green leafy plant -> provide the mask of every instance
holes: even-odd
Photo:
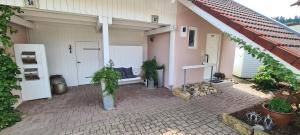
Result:
[[[9,38],[8,34],[12,34],[17,32],[17,30],[13,28],[10,24],[11,17],[17,12],[20,13],[22,13],[21,9],[18,7],[13,7],[5,5],[0,5],[0,14],[1,12],[0,19],[0,42],[1,42],[3,47],[6,48],[8,48],[12,46],[13,44],[10,37]]]
[[[263,65],[259,70],[258,72],[253,79],[254,83],[256,84],[258,88],[265,90],[276,90],[277,88],[277,82],[272,75],[272,72],[268,71]]]
[[[287,100],[278,98],[276,98],[272,99],[270,102],[269,100],[268,107],[269,109],[276,112],[283,113],[289,113],[293,111],[293,109],[291,105]]]
[[[158,65],[156,59],[157,58],[154,58],[150,60],[144,61],[142,66],[143,74],[144,78],[148,80],[153,80],[155,82],[159,81],[158,80],[158,76],[157,69]]]
[[[267,73],[264,73],[262,77],[255,79],[257,80],[261,78],[264,79],[269,77],[273,78],[277,82],[284,82],[290,85],[291,88],[295,91],[300,91],[300,85],[298,81],[299,77],[299,75],[294,73],[294,72],[287,68],[281,63],[277,60],[276,61],[273,57],[257,48],[251,47],[253,46],[246,43],[246,42],[241,39],[237,37],[227,33],[226,35],[233,41],[237,43],[238,44],[240,48],[242,48],[255,58],[262,62],[264,66],[265,69],[264,70],[272,74],[267,75]]]
[[[19,79],[20,80],[17,76],[20,72],[17,65],[11,57],[5,50],[11,47],[12,47],[13,43],[8,35],[8,34],[12,34],[18,32],[9,24],[12,16],[17,12],[21,13],[20,8],[7,6],[5,5],[0,5],[0,44],[1,42],[0,49],[0,131],[5,128],[11,126],[17,122],[21,120],[20,115],[14,108],[13,105],[17,102],[18,96],[12,94],[12,90],[16,90],[21,88],[18,84]]]
[[[113,69],[112,64],[109,65],[111,66],[107,66],[103,68],[95,73],[92,79],[92,83],[97,85],[101,84],[101,81],[104,81],[105,85],[105,88],[104,92],[108,95],[116,96],[114,95],[116,94],[118,87],[119,89],[118,80],[121,79],[121,74]]]

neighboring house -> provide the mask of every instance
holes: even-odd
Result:
[[[237,47],[235,53],[234,65],[233,74],[234,75],[241,78],[251,78],[255,76],[260,66],[262,66],[262,63],[258,60],[254,58],[242,49],[241,49]],[[300,32],[300,23],[298,23],[288,24],[289,28],[290,28],[298,32]],[[295,47],[294,49],[296,49]]]
[[[45,44],[48,62],[49,75],[61,74],[65,77],[69,86],[73,86],[89,84],[91,74],[105,65],[112,59],[117,67],[133,67],[136,72],[140,72],[140,67],[142,64],[142,60],[150,59],[155,56],[160,64],[166,64],[165,77],[165,86],[169,88],[180,87],[184,82],[184,72],[183,68],[195,68],[187,71],[187,83],[199,82],[210,78],[211,70],[210,65],[214,65],[214,72],[224,72],[229,79],[232,75],[233,71],[236,43],[232,42],[224,33],[230,33],[242,39],[256,47],[263,49],[269,54],[281,62],[293,71],[299,73],[300,65],[300,51],[296,47],[300,47],[300,38],[299,34],[275,21],[251,10],[231,0],[197,0],[193,1],[187,0],[86,0],[82,1],[76,0],[39,0],[39,5],[29,5],[24,3],[23,0],[16,0],[12,1],[0,1],[3,4],[18,6],[22,7],[25,12],[13,18],[12,22],[27,28],[18,30],[24,35],[17,35],[27,40],[23,43],[32,44]]]
[[[292,24],[287,25],[292,29],[300,33],[300,23],[294,23]]]

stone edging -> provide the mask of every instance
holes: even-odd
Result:
[[[223,113],[222,115],[222,119],[225,124],[236,130],[239,134],[244,135],[269,135],[269,134],[263,131],[259,130],[253,129],[253,127],[230,115],[226,113]]]

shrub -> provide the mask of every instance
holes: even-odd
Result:
[[[157,68],[158,66],[157,62],[155,58],[154,58],[150,60],[144,61],[142,66],[144,78],[148,80],[154,80],[154,82],[157,82],[158,78]]]
[[[20,115],[14,108],[13,105],[17,102],[18,96],[16,96],[12,94],[12,90],[20,89],[20,86],[18,84],[19,79],[16,76],[21,73],[20,72],[17,65],[16,64],[11,57],[7,54],[5,50],[11,47],[13,44],[10,37],[7,35],[8,33],[12,34],[16,32],[16,30],[12,27],[9,25],[11,17],[16,13],[14,12],[19,12],[20,14],[20,8],[7,6],[5,5],[0,5],[0,14],[1,12],[0,19],[0,65],[0,131],[5,128],[11,126],[16,122],[21,120]]]
[[[292,112],[293,109],[291,105],[287,100],[278,98],[275,98],[271,100],[268,105],[269,109],[276,112],[283,113],[288,113]]]
[[[232,41],[236,42],[239,47],[242,48],[251,55],[255,58],[262,62],[265,67],[266,71],[270,72],[268,73],[262,73],[259,75],[257,75],[262,77],[260,78],[266,78],[261,82],[269,82],[273,83],[272,81],[267,79],[267,78],[271,78],[275,80],[277,82],[284,82],[288,84],[294,91],[300,91],[300,85],[298,81],[299,75],[294,73],[293,71],[289,69],[284,65],[270,55],[266,53],[260,49],[259,48],[255,48],[251,45],[247,44],[248,43],[239,38],[230,34],[226,33],[226,34]]]
[[[18,98],[18,96],[13,95],[11,91],[14,89],[18,89],[21,88],[17,85],[18,79],[17,77],[16,79],[17,74],[21,74],[20,73],[17,66],[9,55],[4,52],[6,51],[2,48],[0,48],[0,130],[6,127],[8,127],[12,125],[16,122],[20,120],[19,114],[15,111],[13,106],[16,102]]]
[[[113,69],[112,64],[111,65],[103,68],[95,73],[92,79],[92,83],[95,84],[100,84],[103,79],[104,82],[106,87],[105,88],[104,92],[106,92],[108,96],[109,95],[115,96],[115,92],[116,94],[118,87],[119,89],[118,80],[121,79],[121,74]]]
[[[263,67],[261,67],[257,74],[255,76],[253,80],[254,80],[254,82],[258,88],[265,90],[275,90],[277,87],[277,82],[275,78],[273,77],[272,73],[268,71]]]

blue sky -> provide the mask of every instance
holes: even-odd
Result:
[[[297,1],[298,0],[234,0],[260,13],[269,17],[283,16],[286,17],[293,17],[297,15],[300,16],[300,6],[296,6],[292,7],[289,6]]]

